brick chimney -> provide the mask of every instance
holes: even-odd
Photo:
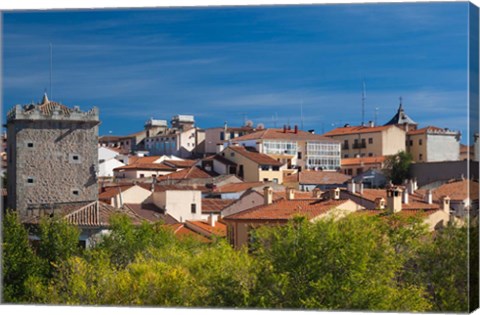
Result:
[[[295,193],[293,188],[291,187],[287,187],[285,191],[286,191],[286,199],[289,200],[294,200],[295,198]]]
[[[272,203],[273,201],[273,189],[269,186],[265,186],[263,190],[264,190],[264,205],[268,205]]]
[[[395,213],[400,212],[402,209],[402,189],[394,186],[395,187],[388,188],[387,191],[387,207],[390,212]]]
[[[298,132],[298,127],[296,124],[294,127],[294,133],[297,134]]]
[[[287,127],[285,124],[283,127],[283,133],[286,133]]]

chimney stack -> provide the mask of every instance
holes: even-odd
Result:
[[[402,201],[404,204],[408,204],[409,202],[409,194],[408,189],[407,189],[403,191],[402,196]]]
[[[374,122],[373,121],[369,121],[368,125],[369,123],[369,127],[374,127]]]
[[[267,186],[263,188],[264,192],[264,205],[268,205],[272,203],[273,201],[273,189],[271,187]]]
[[[385,199],[380,197],[379,197],[375,199],[375,208],[378,209],[382,210],[385,209]]]
[[[354,185],[357,187],[355,188],[356,192],[360,194],[361,196],[363,193],[364,186],[363,182],[360,182]]]
[[[390,212],[395,213],[400,212],[402,209],[402,189],[398,187],[392,187],[388,189],[387,190],[387,207]]]
[[[287,187],[286,190],[286,199],[288,200],[292,200],[296,199],[294,197],[295,192],[294,194],[294,188],[290,187]]]
[[[283,133],[286,133],[287,127],[285,124],[283,127]]]
[[[442,199],[443,210],[442,208],[442,210],[448,214],[450,214],[450,198],[448,196],[444,196]]]
[[[351,181],[347,183],[347,190],[350,192],[354,194],[356,191],[355,181],[352,179]]]
[[[314,188],[312,192],[313,192],[313,198],[319,199],[321,196],[321,190],[318,188]]]
[[[340,198],[340,188],[336,187],[338,188],[332,189],[330,190],[330,194],[329,198],[332,200],[339,200]]]
[[[298,127],[296,124],[294,127],[294,133],[297,134],[298,132]]]
[[[429,204],[432,204],[433,201],[432,198],[433,200],[432,195],[432,191],[430,188],[427,192],[426,196],[425,197],[425,202]]]
[[[216,219],[213,214],[214,213],[210,213],[208,217],[208,224],[212,227],[214,227],[217,220]]]

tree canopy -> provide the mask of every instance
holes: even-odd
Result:
[[[412,164],[413,158],[411,154],[404,151],[402,151],[394,155],[388,156],[384,163],[384,167],[383,172],[385,175],[393,184],[398,185],[403,184],[404,180],[409,178],[409,173],[410,165]]]

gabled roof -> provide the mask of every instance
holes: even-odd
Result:
[[[232,199],[228,199],[210,198],[202,198],[202,213],[216,213],[220,212],[226,207],[232,204],[236,200]]]
[[[254,132],[250,134],[239,137],[233,139],[233,141],[260,140],[279,140],[300,141],[304,141],[306,140],[311,141],[336,142],[336,141],[325,137],[325,136],[299,130],[295,134],[295,130],[287,130],[279,129],[269,128]]]
[[[341,208],[341,205],[348,201],[342,200],[327,200],[325,201],[317,199],[306,199],[296,200],[298,199],[291,200],[281,199],[268,205],[262,205],[225,217],[224,220],[261,220],[284,221],[292,219],[297,215],[304,215],[310,220],[331,210]]]
[[[121,192],[123,192],[133,187],[135,185],[131,184],[127,184],[125,185],[120,185],[116,186],[104,187],[104,191],[100,193],[98,197],[100,201],[101,200],[109,200],[114,197],[116,196]]]
[[[160,181],[170,179],[182,179],[203,178],[211,178],[212,176],[197,166],[193,166],[193,167],[188,168],[175,172],[173,172],[169,174],[157,177],[157,181]]]
[[[226,237],[227,233],[227,228],[225,224],[221,222],[217,221],[214,226],[211,226],[208,222],[202,221],[190,221],[188,220],[185,222],[186,226],[203,235],[210,238],[214,236],[219,237]]]
[[[341,185],[347,181],[352,177],[339,172],[320,171],[306,170],[288,176],[284,178],[284,182],[297,182],[301,184],[320,185],[332,185],[337,184]]]
[[[408,116],[404,111],[402,104],[400,104],[396,114],[393,116],[391,120],[387,122],[384,126],[391,125],[402,125],[406,123],[412,125],[419,125]]]
[[[253,148],[252,147],[234,146],[230,146],[226,149],[230,149],[237,153],[254,162],[260,165],[282,166],[284,163],[280,162],[265,154],[260,153]]]
[[[164,160],[163,163],[169,166],[176,168],[186,168],[194,166],[196,164],[197,160]]]
[[[208,192],[211,190],[202,185],[177,185],[173,184],[171,185],[157,184],[153,187],[155,192],[170,191],[195,191]]]
[[[211,158],[225,165],[227,165],[236,166],[237,164],[232,161],[229,160],[222,156],[218,154],[214,156]]]
[[[229,183],[216,188],[214,191],[218,193],[233,193],[245,191],[251,188],[257,187],[265,185],[265,183],[263,182],[242,182],[238,183]]]
[[[152,222],[162,221],[166,224],[174,224],[179,222],[174,218],[168,214],[165,215],[163,210],[159,208],[152,203],[136,204],[129,203],[125,203],[124,206],[129,209],[138,216],[145,220]]]
[[[381,164],[385,162],[386,157],[384,156],[372,156],[374,157],[369,157],[349,158],[345,158],[341,159],[341,166],[347,166],[365,164]]]
[[[28,215],[21,220],[27,224],[38,224],[41,218],[53,214],[65,220],[70,224],[81,227],[94,228],[108,227],[110,218],[112,215],[119,214],[124,214],[136,225],[141,223],[142,219],[129,209],[118,209],[102,202],[95,201],[91,202],[71,203],[53,205],[51,208],[39,209],[39,213],[34,215]]]
[[[462,201],[468,198],[472,200],[479,200],[479,184],[477,181],[469,180],[457,180],[442,185],[432,191],[433,198],[436,200],[440,200],[444,196],[448,196],[452,200]],[[470,196],[468,195],[470,191]]]
[[[129,165],[138,164],[151,164],[153,163],[160,164],[155,162],[161,158],[161,156],[132,156],[130,157],[129,158]]]
[[[359,134],[368,133],[372,133],[381,132],[388,129],[392,127],[393,126],[377,126],[373,127],[367,126],[349,126],[345,127],[342,127],[336,128],[324,134],[323,135],[323,136],[328,137],[344,135]]]
[[[57,102],[51,101],[48,98],[46,93],[45,93],[42,100],[40,104],[34,105],[30,105],[26,112],[30,112],[35,110],[36,109],[37,109],[45,115],[52,115],[53,112],[55,108],[59,109],[61,113],[68,117],[73,111],[73,110],[62,104]]]

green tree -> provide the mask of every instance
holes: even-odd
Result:
[[[43,262],[43,271],[46,279],[50,279],[54,274],[59,264],[74,255],[78,255],[80,251],[79,242],[80,230],[76,227],[69,224],[65,221],[59,218],[54,217],[52,218],[46,217],[41,219],[37,232],[40,239],[37,255]]]
[[[7,212],[3,219],[2,231],[3,231],[2,253],[3,287],[3,296],[4,302],[20,302],[24,300],[26,295],[25,282],[28,277],[38,274],[39,270],[39,260],[34,254],[28,239],[28,233],[19,220],[15,212],[6,210]]]
[[[385,160],[383,172],[388,179],[392,181],[393,184],[398,185],[403,184],[404,180],[409,178],[409,170],[411,163],[412,165],[413,158],[411,154],[402,150],[401,152],[390,156]]]
[[[273,308],[311,308],[320,309],[422,311],[428,310],[430,306],[424,296],[424,289],[420,286],[410,285],[406,286],[397,281],[397,273],[401,271],[402,263],[396,257],[394,248],[385,234],[384,221],[378,218],[352,215],[336,221],[332,219],[319,221],[313,224],[303,219],[298,219],[284,227],[258,229],[255,233],[258,241],[254,249],[254,254],[258,260],[263,262],[262,270],[258,273],[259,280],[256,294],[259,298],[259,306]]]

